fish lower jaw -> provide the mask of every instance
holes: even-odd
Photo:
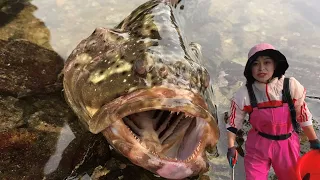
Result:
[[[177,158],[171,158],[166,156],[160,155],[156,152],[149,149],[147,149],[147,151],[157,158],[161,159],[162,160],[174,162],[188,163],[189,162],[197,157],[199,152],[200,152],[201,142],[201,140],[198,145],[193,154],[186,159],[184,160],[180,160]]]

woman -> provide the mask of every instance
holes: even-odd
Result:
[[[246,85],[240,88],[235,94],[231,102],[231,110],[228,125],[227,123],[228,137],[228,150],[227,157],[230,164],[230,160],[236,161],[236,157],[237,152],[234,145],[237,131],[242,128],[243,121],[247,112],[249,115],[249,121],[253,128],[248,133],[247,141],[245,145],[246,153],[244,160],[246,175],[246,180],[262,180],[267,178],[271,164],[279,180],[288,180],[295,179],[295,175],[294,168],[300,156],[300,144],[297,132],[300,125],[308,138],[312,149],[320,149],[320,144],[312,125],[312,116],[306,104],[305,99],[306,92],[304,88],[295,78],[291,77],[288,81],[288,88],[290,92],[294,107],[291,113],[288,104],[289,101],[283,93],[285,79],[284,75],[289,66],[285,56],[271,45],[266,43],[262,43],[252,47],[248,54],[248,60],[244,72],[247,81]],[[292,118],[290,114],[296,112],[296,117]]]

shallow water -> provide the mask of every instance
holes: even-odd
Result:
[[[217,92],[215,101],[219,108],[220,116],[221,137],[219,145],[220,157],[213,159],[212,170],[208,173],[211,179],[230,179],[229,169],[225,159],[226,144],[223,117],[223,112],[228,110],[228,99],[244,80],[242,74],[249,48],[259,42],[269,42],[282,51],[287,57],[290,67],[287,72],[287,76],[293,76],[297,79],[306,87],[308,96],[320,96],[320,47],[320,21],[318,17],[320,13],[320,3],[316,0],[293,0],[289,1],[273,0],[268,1],[260,0],[251,1],[233,0],[186,0],[184,10],[180,13],[184,18],[185,30],[188,40],[197,42],[202,45],[203,55],[206,60],[206,65],[212,77],[211,81]],[[30,5],[25,6],[20,12],[4,25],[0,27],[0,39],[6,40],[10,39],[23,38],[49,49],[54,50],[65,59],[80,41],[90,35],[96,27],[114,27],[134,9],[146,0],[134,0],[130,1],[120,0],[110,0],[106,1],[100,0],[32,0]],[[315,120],[320,121],[319,105],[320,100],[312,99],[306,99]],[[235,172],[237,179],[244,179],[243,164],[241,158]],[[318,129],[316,134],[320,135]]]

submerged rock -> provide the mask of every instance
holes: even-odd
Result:
[[[0,0],[0,27],[8,22],[23,9],[30,0]]]

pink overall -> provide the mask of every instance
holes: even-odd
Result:
[[[248,134],[247,141],[245,146],[246,152],[244,159],[246,175],[246,180],[267,180],[270,167],[271,164],[279,180],[294,180],[295,173],[294,168],[298,159],[300,156],[300,146],[298,134],[293,131],[288,103],[283,103],[283,106],[279,107],[263,108],[259,109],[255,107],[250,115],[250,119],[249,121],[252,127]],[[282,140],[275,140],[269,139],[258,134],[260,132],[271,135],[280,135],[292,133],[292,134],[289,138]]]

